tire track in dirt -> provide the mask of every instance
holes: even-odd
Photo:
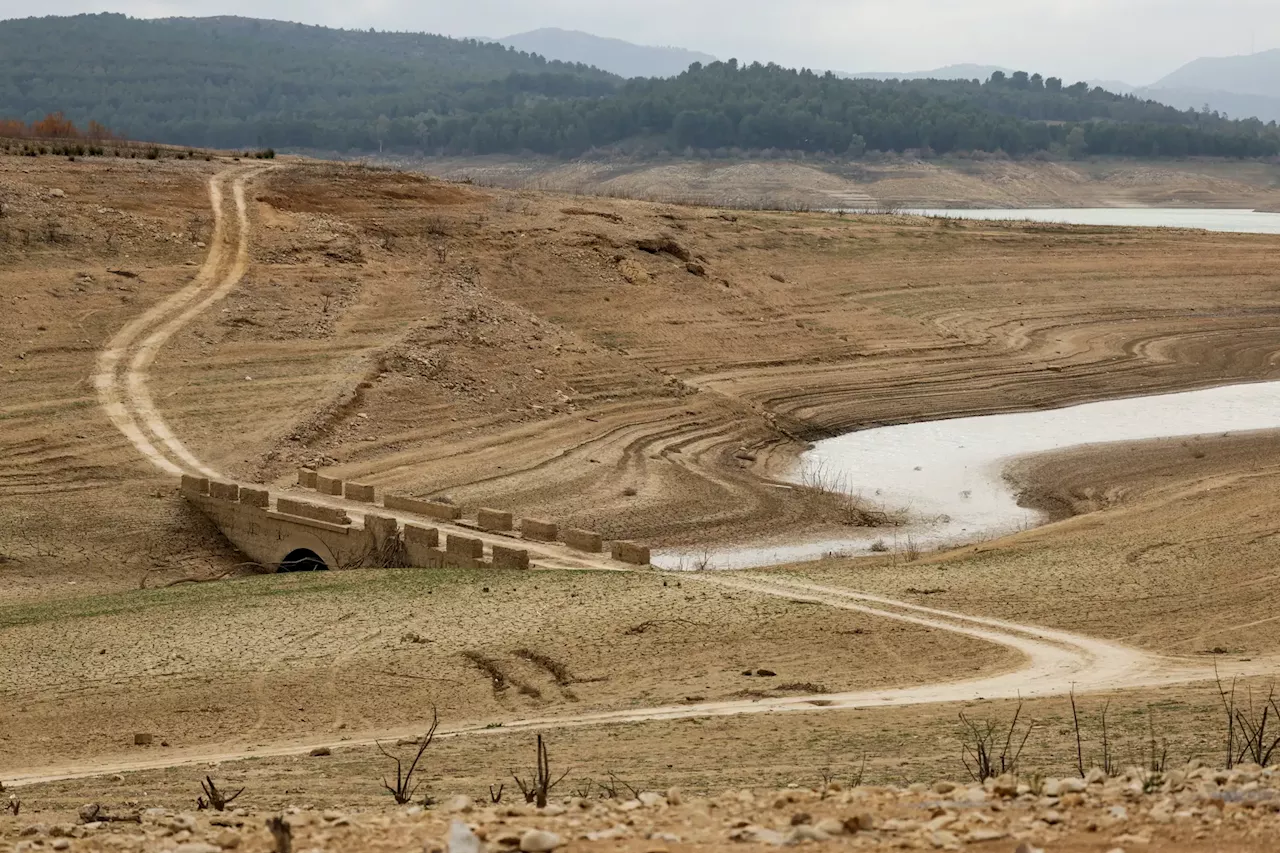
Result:
[[[146,387],[146,371],[165,342],[186,323],[234,289],[247,268],[249,223],[244,193],[245,183],[263,169],[232,169],[209,178],[209,195],[214,217],[214,227],[206,260],[192,282],[125,325],[99,355],[93,380],[101,407],[111,421],[142,455],[166,473],[177,475],[193,470],[209,476],[217,476],[181,443],[161,418]],[[230,262],[224,202],[224,183],[230,178],[237,218],[237,246]],[[139,343],[139,338],[149,329],[154,330]]]

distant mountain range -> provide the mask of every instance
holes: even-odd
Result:
[[[639,77],[672,77],[684,72],[692,63],[699,62],[704,64],[715,62],[717,58],[705,53],[674,47],[644,46],[617,39],[600,37],[588,33],[554,28],[545,28],[492,40],[520,51],[538,54],[549,60],[586,64],[626,78]]]
[[[1150,86],[1136,90],[1136,94],[1184,109],[1199,109],[1207,104],[1210,108],[1234,117],[1256,117],[1266,121],[1280,121],[1280,49],[1240,56],[1196,59]]]

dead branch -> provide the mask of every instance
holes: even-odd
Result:
[[[433,707],[433,716],[432,723],[428,731],[418,742],[418,749],[406,770],[400,757],[390,753],[379,741],[375,743],[384,756],[394,761],[396,765],[396,781],[394,786],[384,778],[383,787],[392,794],[397,804],[404,805],[411,801],[421,782],[414,783],[413,779],[423,755],[432,742],[438,726],[438,716],[437,709]]]
[[[273,837],[275,845],[275,853],[292,853],[292,830],[290,824],[286,822],[282,816],[275,816],[268,819],[266,824]]]
[[[1035,720],[1030,723],[1015,749],[1014,740],[1023,707],[1021,701],[1005,734],[1003,746],[997,755],[996,748],[1000,747],[999,736],[1004,729],[991,720],[975,722],[961,712],[959,716],[965,729],[962,735],[962,762],[973,779],[978,782],[1008,773],[1015,773],[1022,751],[1036,725]]]
[[[513,773],[513,777],[525,798],[526,803],[534,803],[540,808],[545,808],[550,791],[566,778],[571,771],[567,770],[553,781],[548,752],[542,735],[538,735],[536,742],[536,769],[531,781],[527,781]]]
[[[205,780],[201,782],[201,787],[204,792],[204,797],[197,797],[197,810],[205,810],[211,806],[218,811],[224,811],[227,806],[245,791],[243,787],[230,796],[219,790],[210,776],[206,776]]]

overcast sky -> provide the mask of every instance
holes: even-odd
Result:
[[[1116,79],[1143,86],[1199,56],[1231,55],[1280,47],[1280,3],[1275,0],[360,0],[116,0],[106,3],[78,0],[48,0],[34,5],[24,0],[0,0],[0,17],[109,11],[145,17],[235,14],[345,27],[439,32],[449,35],[499,37],[542,27],[578,29],[646,44],[670,44],[704,51],[719,56],[848,71],[918,71],[961,62],[999,65],[1076,79]]]

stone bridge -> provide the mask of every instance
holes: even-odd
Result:
[[[649,565],[650,549],[632,542],[618,541],[607,543],[594,531],[561,528],[556,522],[528,518],[516,520],[511,513],[481,507],[472,518],[464,518],[462,508],[449,503],[392,495],[378,496],[372,486],[341,481],[304,468],[299,473],[299,486],[309,491],[303,496],[296,492],[272,493],[265,488],[184,475],[180,491],[187,501],[204,513],[243,554],[269,571],[306,571],[369,567],[530,569],[624,569]]]

